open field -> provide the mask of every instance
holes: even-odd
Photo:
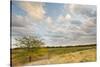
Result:
[[[12,50],[12,58],[11,56],[12,60],[12,64],[13,66],[28,65],[32,65],[47,64],[56,64],[60,63],[58,64],[65,63],[70,63],[85,62],[92,62],[96,61],[96,46],[95,44],[93,45],[89,45],[79,46],[75,46],[61,47],[47,47],[39,48],[39,49],[38,51],[30,52],[25,52],[24,49],[19,48],[13,49]],[[32,62],[29,62],[27,57],[28,55],[29,53],[32,57]]]

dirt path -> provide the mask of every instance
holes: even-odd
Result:
[[[33,62],[23,65],[25,66],[29,66],[38,65],[51,64],[56,64],[69,63],[83,62],[84,62],[88,61],[86,62],[92,61],[96,61],[96,50],[94,49],[90,49],[88,50],[80,51],[71,53],[63,54],[64,55],[55,56],[49,59],[45,59]],[[22,65],[22,67],[23,67],[23,66]]]

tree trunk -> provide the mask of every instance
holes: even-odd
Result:
[[[32,57],[30,55],[29,58],[29,62],[31,62]]]

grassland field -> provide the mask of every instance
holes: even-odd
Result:
[[[45,47],[37,48],[40,50],[35,50],[32,52],[27,52],[26,53],[25,48],[17,48],[11,49],[11,65],[14,66],[21,66],[26,64],[31,63],[31,65],[45,64],[49,64],[62,63],[66,63],[81,62],[89,62],[96,61],[96,44],[91,44],[93,45],[83,45],[79,46],[81,45],[75,46],[70,46],[60,47],[62,46],[56,47]],[[32,62],[29,62],[28,58],[29,54],[31,56],[32,58],[31,57]],[[44,61],[48,61],[48,63],[46,62],[42,62]],[[34,49],[33,47],[32,49]]]

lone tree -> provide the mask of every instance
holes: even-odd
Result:
[[[30,53],[37,50],[43,45],[44,45],[44,43],[36,37],[30,36],[24,36],[26,37],[18,38],[16,40],[16,44],[15,45],[23,49],[25,49],[25,50],[28,54],[28,59],[30,63],[32,58],[30,54]]]

